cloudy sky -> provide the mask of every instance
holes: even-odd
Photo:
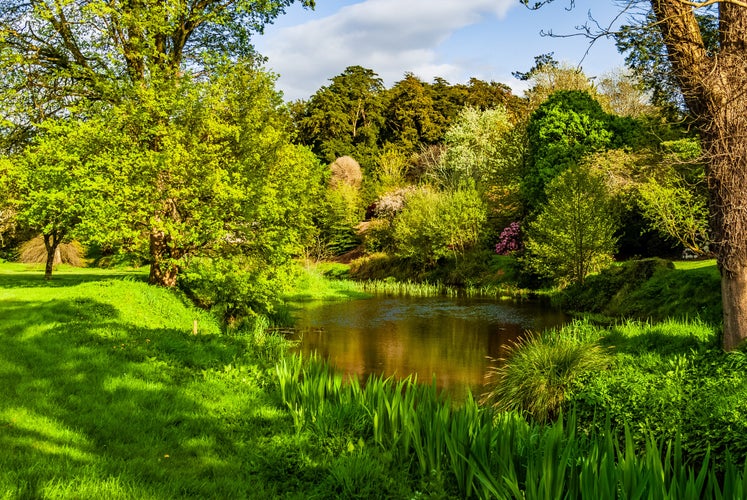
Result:
[[[254,41],[259,51],[269,59],[267,67],[279,75],[278,85],[287,100],[307,98],[348,66],[359,65],[374,70],[389,87],[408,71],[429,82],[438,75],[452,83],[465,82],[471,77],[508,83],[519,96],[525,86],[511,76],[512,71],[526,71],[532,66],[536,55],[553,52],[557,60],[582,67],[588,76],[597,76],[624,65],[611,40],[600,39],[589,49],[589,41],[581,37],[562,38],[541,36],[541,30],[570,35],[591,16],[605,26],[614,20],[619,11],[611,1],[576,0],[574,10],[566,10],[570,0],[558,0],[538,11],[530,11],[517,0],[317,0],[314,12],[295,5]]]

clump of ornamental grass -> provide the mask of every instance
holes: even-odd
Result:
[[[333,187],[337,187],[343,184],[348,185],[356,189],[360,187],[362,180],[362,171],[360,165],[356,160],[349,156],[343,156],[336,159],[330,166],[331,175],[330,184]]]
[[[43,237],[40,235],[24,243],[19,247],[18,261],[22,263],[31,264],[44,264],[47,260],[47,251]],[[85,252],[83,247],[78,241],[73,241],[69,243],[61,243],[56,250],[53,263],[55,266],[61,264],[67,264],[76,267],[83,267],[84,263],[83,257]]]
[[[568,396],[573,382],[590,371],[606,369],[610,358],[603,348],[585,334],[585,329],[573,325],[559,331],[548,331],[541,334],[531,334],[509,346],[504,358],[492,360],[494,365],[489,369],[487,377],[489,389],[482,397],[482,403],[491,406],[499,411],[517,411],[541,423],[554,420]]]

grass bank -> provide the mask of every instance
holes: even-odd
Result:
[[[169,291],[147,286],[143,272],[59,268],[51,282],[45,282],[38,271],[4,263],[0,267],[0,405],[0,498],[105,498],[109,499],[228,498],[276,498],[307,490],[315,475],[315,465],[328,457],[293,430],[292,420],[274,393],[271,372],[275,359],[266,339],[222,334],[220,326],[208,313],[190,307]],[[198,325],[198,335],[193,335],[194,320]]]
[[[722,320],[720,277],[715,260],[672,262],[660,259],[647,259],[643,260],[623,262],[587,278],[583,285],[574,285],[554,293],[554,303],[565,311],[598,314],[612,318],[633,318],[660,321],[670,318],[685,319],[699,319],[713,325],[719,325]]]

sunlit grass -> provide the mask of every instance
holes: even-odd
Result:
[[[695,260],[677,261],[673,262],[676,269],[684,270],[688,270],[706,268],[713,268],[714,271],[718,272],[715,259],[707,259],[703,260]]]
[[[45,282],[38,270],[15,264],[0,264],[0,448],[0,498],[272,498],[288,486],[265,479],[269,472],[262,457],[268,435],[295,449],[295,433],[286,412],[280,411],[277,399],[268,389],[267,363],[256,358],[249,338],[221,335],[221,327],[210,314],[189,306],[171,291],[145,285],[146,274],[142,270],[58,269],[51,282]],[[198,320],[198,335],[193,335],[193,321]]]

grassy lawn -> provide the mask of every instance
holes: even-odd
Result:
[[[306,445],[296,434],[274,391],[270,390],[269,361],[257,358],[246,339],[218,335],[220,328],[210,315],[185,305],[173,293],[145,285],[143,271],[106,271],[95,269],[58,269],[51,282],[44,282],[41,271],[12,263],[0,265],[0,438],[0,498],[268,498],[293,495],[300,475],[308,474],[313,461],[299,463]],[[192,335],[193,320],[198,320],[199,335]]]

